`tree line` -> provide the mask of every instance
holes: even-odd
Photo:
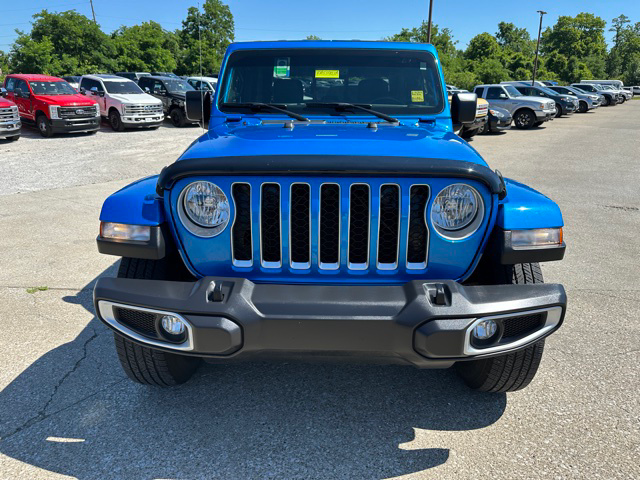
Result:
[[[59,13],[49,13],[46,9],[35,15],[30,33],[20,31],[8,54],[0,51],[0,70],[5,73],[9,71],[66,75],[94,72],[138,71],[171,71],[181,75],[195,74],[200,71],[200,57],[202,53],[202,69],[205,74],[217,73],[227,47],[234,39],[234,19],[229,7],[218,0],[206,0],[200,9],[190,6],[179,30],[171,31],[152,21],[118,29],[110,34],[105,34],[95,22],[73,10]],[[561,15],[554,25],[545,29],[542,34],[537,78],[569,83],[591,78],[621,79],[626,85],[640,85],[640,21],[634,24],[623,14],[611,20],[609,31],[615,33],[612,47],[608,50],[605,38],[606,20],[589,13],[580,13],[574,17]],[[532,78],[536,44],[526,29],[507,22],[500,22],[495,33],[481,33],[472,38],[466,49],[459,49],[451,29],[432,26],[432,41],[439,53],[447,82],[468,90],[478,84]],[[393,41],[427,42],[427,25],[424,21],[418,28],[403,28],[400,32],[385,39]],[[309,35],[307,39],[320,39],[314,35]]]

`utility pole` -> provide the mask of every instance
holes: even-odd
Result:
[[[541,35],[541,29],[542,25],[543,15],[547,13],[547,12],[540,10],[537,11],[540,15],[539,31],[538,35],[536,51],[533,74],[532,84],[530,85],[534,86],[535,84],[535,80],[537,71],[538,61],[539,50]]]
[[[433,0],[429,0],[429,9],[428,20],[427,39],[427,43],[431,43],[431,38],[432,20],[432,16]]]
[[[93,3],[93,0],[90,0],[90,2],[92,13],[94,24],[97,24],[95,14]]]

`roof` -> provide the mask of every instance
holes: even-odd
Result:
[[[28,81],[64,81],[63,79],[58,77],[46,75],[38,74],[9,74],[8,76]]]
[[[218,79],[214,77],[200,76],[190,76],[186,78],[192,80],[202,80],[211,82],[215,83],[219,80]]]
[[[141,79],[139,80],[146,79],[150,79],[169,80],[184,80],[179,77],[175,77],[161,76],[149,75],[151,76],[147,76],[141,77]]]
[[[109,74],[86,74],[88,75],[83,75],[82,79],[83,78],[94,79],[99,79],[105,81],[124,81],[131,82],[132,80],[126,78],[121,76]]]
[[[278,41],[264,41],[238,42],[230,44],[227,50],[230,53],[236,50],[258,49],[299,48],[341,48],[366,49],[414,50],[429,51],[435,55],[436,51],[435,47],[431,44],[404,42],[374,41],[346,40],[296,40],[294,41],[284,40]]]

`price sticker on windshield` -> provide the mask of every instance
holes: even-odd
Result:
[[[424,92],[421,90],[415,91],[417,90],[413,90],[412,92],[411,90],[411,101],[414,102],[424,102]]]
[[[332,79],[338,79],[340,78],[340,74],[339,70],[317,70],[319,69],[315,70],[315,78]]]

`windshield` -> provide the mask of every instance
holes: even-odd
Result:
[[[35,95],[74,95],[78,93],[74,88],[65,81],[56,81],[44,82],[38,81],[40,82],[29,82],[29,83]]]
[[[587,91],[582,89],[583,88],[573,87],[567,87],[570,88],[574,91],[581,94],[585,94],[592,93]]]
[[[288,110],[307,116],[313,114],[326,115],[345,114],[323,108],[321,103],[355,103],[368,106],[377,111],[392,115],[415,115],[440,113],[444,107],[444,98],[439,72],[433,54],[422,51],[385,50],[379,49],[304,49],[251,50],[235,52],[229,57],[219,99],[220,111],[238,111],[223,104],[273,103],[286,106]],[[350,110],[347,115],[372,115],[364,111]],[[260,114],[273,114],[267,110]]]
[[[508,93],[510,97],[519,97],[523,95],[514,87],[515,86],[510,85],[504,85],[504,88]]]
[[[165,80],[164,82],[167,88],[171,92],[180,92],[191,91],[195,90],[187,81],[181,80]]]
[[[546,87],[539,87],[540,90],[548,95],[552,95],[553,96],[558,95],[558,92],[557,92]]]
[[[113,94],[140,94],[144,93],[140,88],[135,82],[131,81],[121,80],[123,81],[105,81],[104,85],[107,92]]]

